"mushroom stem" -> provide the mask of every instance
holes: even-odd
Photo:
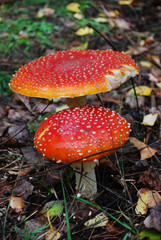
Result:
[[[79,96],[81,97],[67,98],[67,104],[69,108],[71,108],[77,106],[85,105],[86,103],[86,96]]]
[[[96,162],[85,162],[83,163],[74,163],[71,165],[76,172],[75,171],[76,185],[76,190],[78,190],[78,195],[82,197],[87,199],[92,200],[94,199],[94,196],[97,192],[97,184],[95,172],[95,169],[94,169],[97,164]]]

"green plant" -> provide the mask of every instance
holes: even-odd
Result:
[[[43,115],[40,114],[38,117],[38,119],[33,121],[34,122],[27,123],[27,126],[30,133],[35,133],[35,132],[38,127],[40,122],[41,122],[47,117],[51,114],[49,113],[47,113]]]
[[[11,80],[12,76],[8,74],[5,73],[7,72],[2,72],[4,71],[0,72],[0,94],[4,95],[10,93],[11,93],[11,91],[8,85],[10,81],[10,78]]]
[[[35,237],[31,239],[34,239],[36,240],[37,239],[38,233],[39,233],[47,227],[47,225],[45,225],[42,227],[35,230],[31,233],[30,234],[27,228],[26,223],[25,224],[25,230],[20,229],[19,227],[15,226],[15,230],[19,235],[19,236],[23,238],[23,240],[30,240],[32,236],[33,237]]]

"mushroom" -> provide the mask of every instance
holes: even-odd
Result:
[[[111,50],[79,50],[73,51],[67,50],[69,51],[61,51],[41,57],[21,67],[15,74],[10,83],[11,89],[17,93],[32,97],[48,98],[49,99],[64,97],[68,98],[67,102],[69,107],[79,105],[83,105],[86,101],[84,95],[95,94],[109,91],[118,87],[124,82],[130,78],[138,74],[139,69],[135,62],[127,54]]]
[[[81,196],[91,200],[97,192],[97,187],[94,167],[100,158],[112,153],[125,144],[128,139],[130,131],[130,124],[122,117],[118,114],[105,108],[87,105],[73,107],[58,112],[50,116],[41,123],[35,134],[34,141],[35,147],[41,154],[49,159],[54,160],[58,163],[64,162],[67,163],[78,160],[78,162],[72,164],[76,171],[76,188]],[[83,175],[77,172],[81,172],[82,165],[83,163]],[[82,177],[80,182],[80,176]]]

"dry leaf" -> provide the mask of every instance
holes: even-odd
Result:
[[[119,18],[117,19],[116,20],[116,25],[121,29],[125,30],[129,30],[130,28],[130,23],[124,20],[124,19]]]
[[[156,84],[160,89],[161,87],[161,82],[157,83]]]
[[[37,13],[36,17],[39,18],[41,18],[45,16],[49,17],[50,16],[55,13],[55,10],[51,8],[45,7],[44,8],[39,10]]]
[[[149,73],[148,76],[149,76],[149,80],[153,81],[154,82],[158,82],[158,77],[157,77],[151,73]]]
[[[19,213],[20,213],[24,210],[23,209],[25,206],[24,200],[20,197],[11,197],[10,206],[14,212]]]
[[[161,63],[160,62],[160,58],[156,55],[152,55],[151,57],[156,64],[160,65]]]
[[[158,115],[158,113],[154,113],[156,114],[148,114],[144,116],[142,124],[144,125],[153,126],[155,123],[157,119]]]
[[[81,4],[74,2],[71,3],[66,6],[67,9],[73,12],[80,13],[80,7],[79,9],[80,5]]]
[[[159,232],[161,232],[161,201],[158,205],[157,203],[155,207],[150,209],[150,214],[144,221],[145,226],[148,228],[154,228]]]
[[[136,94],[142,96],[149,96],[151,93],[152,89],[146,86],[142,85],[143,86],[139,86],[135,87]],[[132,95],[130,94],[134,94],[134,89],[133,88],[129,90],[128,93],[128,94]]]
[[[144,188],[143,188],[138,191],[138,197],[139,197],[135,210],[136,214],[140,214],[142,215],[147,213],[148,208],[150,208],[156,206],[156,204],[160,202],[161,200],[161,195],[155,190],[151,190]]]
[[[93,226],[94,228],[106,226],[106,225],[108,222],[108,217],[104,214],[106,213],[101,212],[101,213],[97,215],[93,218],[88,220],[89,221],[86,221],[84,225],[87,227]]]
[[[52,240],[50,239],[55,240],[56,240],[60,238],[61,236],[62,235],[58,232],[55,231],[57,230],[50,230],[45,236],[45,240]]]
[[[148,61],[140,61],[140,63],[142,67],[151,68],[152,67],[152,63]]]
[[[28,37],[28,33],[24,31],[20,31],[18,34],[18,37],[21,39],[27,39]]]
[[[119,5],[131,5],[132,4],[134,0],[119,0],[118,4],[119,2]]]
[[[80,13],[76,13],[72,16],[75,16],[73,17],[79,20],[83,19],[84,16]]]
[[[103,23],[108,22],[108,19],[106,18],[98,17],[93,20],[96,22]]]
[[[139,47],[134,46],[132,47],[130,47],[126,52],[130,55],[138,55],[148,50],[147,49],[146,47],[137,46]]]
[[[156,152],[157,154],[157,150],[150,147],[144,143],[140,141],[133,137],[132,138],[131,136],[130,141],[136,148],[140,150],[141,148],[142,150],[140,152],[141,156],[141,160],[144,160],[151,157],[155,155]]]
[[[118,16],[119,15],[119,11],[117,10],[109,10],[108,12],[110,16],[110,17],[114,18]]]
[[[88,27],[86,27],[78,29],[75,33],[75,35],[82,36],[86,35],[91,34],[93,33],[93,29]]]

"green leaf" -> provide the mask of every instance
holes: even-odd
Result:
[[[142,231],[141,233],[140,231],[139,238],[141,240],[145,238],[148,238],[150,240],[160,240],[161,238],[161,234],[157,232],[153,231]]]
[[[63,206],[60,202],[56,202],[49,210],[49,215],[52,217],[58,215],[62,212],[63,208]]]

